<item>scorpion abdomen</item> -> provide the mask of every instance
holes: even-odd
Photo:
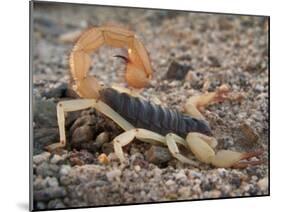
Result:
[[[156,132],[162,135],[165,135],[169,133],[174,133],[180,136],[184,137],[190,132],[199,132],[204,134],[211,135],[211,131],[208,125],[205,121],[196,119],[189,116],[183,114],[176,110],[164,107],[152,103],[136,97],[131,96],[125,93],[121,93],[111,88],[106,88],[100,91],[100,98],[114,110],[118,113],[125,119],[137,128],[142,128]]]

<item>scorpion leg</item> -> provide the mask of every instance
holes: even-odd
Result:
[[[212,148],[210,144],[210,142],[213,138],[209,137],[205,135],[200,135],[200,133],[189,133],[186,138],[187,143],[193,153],[199,161],[209,164],[211,164],[217,167],[226,168],[232,167],[235,168],[243,168],[248,166],[249,165],[257,165],[262,163],[262,161],[261,160],[255,161],[241,161],[243,160],[250,159],[250,158],[258,156],[262,154],[262,150],[259,150],[251,152],[241,153],[228,150],[221,150],[216,153],[215,152]]]
[[[184,112],[191,116],[196,118],[198,119],[205,120],[205,119],[201,112],[203,112],[205,107],[210,104],[222,101],[223,100],[228,98],[229,89],[227,85],[221,85],[220,87],[215,90],[217,91],[211,92],[210,92],[200,95],[190,97],[186,102],[186,103],[184,106]]]
[[[106,104],[101,101],[94,99],[76,99],[78,100],[74,100],[62,101],[57,104],[57,115],[59,130],[60,137],[60,141],[61,142],[52,144],[46,147],[47,150],[51,151],[57,148],[65,147],[66,143],[65,128],[65,113],[67,112],[71,112],[85,109],[90,108],[94,108],[98,111],[102,113],[113,120],[115,122],[122,128],[125,130],[129,130],[133,128],[134,127]]]
[[[192,160],[187,158],[181,154],[180,153],[178,148],[177,143],[181,143],[181,144],[185,145],[184,139],[183,139],[176,135],[172,133],[170,133],[166,135],[166,140],[168,148],[173,156],[183,163],[187,163],[193,165],[193,166],[197,166],[200,165],[196,162]]]
[[[122,163],[125,159],[122,147],[128,144],[134,140],[134,138],[136,138],[144,142],[156,145],[166,145],[165,137],[161,135],[151,131],[144,129],[135,128],[135,129],[128,130],[114,138],[113,143],[115,152],[117,156],[120,160]]]
[[[187,158],[180,154],[177,144],[178,143],[182,145],[186,145],[185,140],[174,134],[170,133],[166,135],[166,137],[163,136],[151,131],[145,129],[141,129],[137,128],[138,129],[133,129],[125,132],[116,137],[113,141],[114,149],[117,156],[120,160],[122,163],[125,159],[122,147],[128,144],[134,140],[134,138],[136,138],[142,141],[152,144],[157,145],[161,144],[163,145],[167,145],[172,155],[179,160],[184,163],[187,163],[198,167],[198,163]]]

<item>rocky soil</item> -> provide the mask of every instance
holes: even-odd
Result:
[[[47,209],[88,206],[96,206],[151,202],[268,195],[268,152],[269,140],[268,91],[269,87],[268,50],[268,25],[267,18],[251,16],[219,15],[185,12],[180,12],[88,6],[76,6],[57,4],[35,3],[33,40],[33,188],[35,209]],[[263,164],[243,169],[232,169],[216,168],[203,164],[198,169],[172,158],[166,148],[148,145],[136,140],[124,148],[127,160],[124,164],[120,164],[115,155],[111,143],[112,139],[123,131],[116,124],[93,109],[69,113],[66,119],[67,140],[68,144],[66,149],[53,153],[45,152],[44,147],[59,140],[56,118],[56,103],[61,100],[78,98],[68,85],[69,79],[68,55],[73,45],[72,41],[78,33],[91,26],[98,26],[107,24],[122,25],[134,31],[143,42],[149,53],[154,71],[153,79],[150,87],[142,91],[143,96],[149,98],[157,98],[166,106],[180,110],[188,97],[207,90],[212,91],[221,84],[228,84],[234,92],[242,92],[245,97],[242,101],[228,101],[208,107],[206,116],[219,143],[217,148],[241,151],[248,151],[263,148],[264,152],[260,159],[265,160]],[[112,56],[125,53],[121,50],[103,46],[93,56],[93,65],[90,72],[107,85],[113,82],[126,86],[123,71],[125,67],[123,61]],[[101,163],[99,157],[103,152],[109,157],[109,164]],[[191,153],[188,157],[194,159]]]

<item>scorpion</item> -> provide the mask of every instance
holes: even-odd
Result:
[[[142,43],[132,31],[116,26],[105,26],[103,27],[94,27],[83,32],[77,40],[70,54],[70,72],[74,82],[73,88],[82,99],[60,101],[57,105],[57,115],[60,138],[60,142],[52,144],[46,147],[49,151],[66,146],[65,123],[65,113],[80,110],[91,108],[95,109],[109,118],[122,128],[124,132],[113,139],[113,143],[114,151],[121,163],[125,161],[125,156],[122,148],[127,145],[135,139],[155,145],[160,145],[167,146],[172,156],[182,162],[195,166],[199,166],[199,161],[217,167],[227,168],[231,167],[236,168],[244,168],[250,165],[257,165],[263,162],[260,160],[248,160],[262,154],[262,150],[257,150],[249,152],[239,152],[227,150],[220,150],[216,152],[215,148],[219,142],[214,138],[208,123],[202,114],[206,106],[210,104],[220,102],[228,97],[229,93],[229,89],[227,85],[222,85],[214,91],[191,97],[187,100],[183,112],[165,107],[131,94],[130,90],[107,87],[97,81],[96,76],[88,76],[88,72],[91,65],[91,54],[104,44],[114,47],[127,49],[128,57],[121,56],[126,62],[125,78],[129,86],[136,88],[143,88],[147,86],[152,77],[152,68],[147,51]],[[180,152],[179,146],[182,146],[190,150],[198,161],[191,160]]]

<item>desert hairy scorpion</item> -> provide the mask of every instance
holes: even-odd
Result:
[[[143,45],[133,32],[121,27],[106,26],[104,27],[94,27],[81,34],[73,48],[70,54],[70,69],[72,78],[74,82],[73,88],[82,99],[63,101],[59,102],[57,106],[57,114],[60,137],[60,142],[49,145],[47,149],[51,151],[57,148],[62,148],[66,146],[65,125],[65,113],[90,108],[94,108],[118,124],[125,132],[114,138],[113,143],[115,152],[120,161],[123,162],[125,158],[122,148],[136,138],[141,141],[156,145],[162,145],[167,146],[172,155],[180,161],[195,166],[199,166],[199,163],[188,158],[179,152],[178,144],[190,150],[199,161],[218,167],[226,167],[242,168],[252,165],[262,164],[260,160],[251,161],[246,160],[262,154],[262,150],[242,153],[228,150],[220,150],[215,152],[217,141],[212,135],[209,125],[201,113],[207,105],[218,102],[228,98],[229,90],[228,86],[222,85],[214,91],[191,97],[186,102],[184,109],[184,113],[147,101],[135,95],[131,95],[129,90],[102,86],[94,76],[88,76],[88,71],[91,65],[91,54],[104,44],[114,47],[127,49],[128,57],[124,57],[127,64],[126,68],[125,77],[129,86],[136,88],[142,88],[148,85],[152,75],[152,69],[147,51]]]

